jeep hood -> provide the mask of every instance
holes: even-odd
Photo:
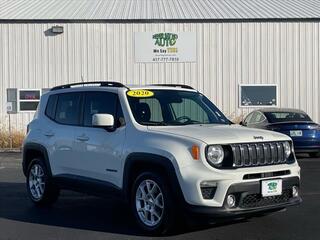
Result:
[[[276,141],[291,140],[288,136],[276,132],[258,129],[249,128],[237,125],[230,125],[207,124],[203,125],[197,125],[175,126],[149,126],[148,129],[153,132],[166,133],[172,135],[177,135],[202,141],[208,144],[219,144],[238,143],[261,142]]]

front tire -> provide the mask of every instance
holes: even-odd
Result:
[[[27,177],[26,181],[27,189],[28,194],[33,203],[39,206],[49,206],[53,204],[58,198],[60,190],[52,182],[47,169],[42,159],[36,158],[30,162],[27,172]]]
[[[144,172],[139,175],[136,179],[133,185],[132,193],[131,198],[131,207],[136,221],[142,229],[148,233],[155,234],[164,234],[168,232],[173,229],[175,216],[175,211],[174,211],[172,195],[168,186],[170,186],[162,175],[154,172]]]

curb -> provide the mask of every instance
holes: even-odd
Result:
[[[20,149],[0,149],[0,153],[20,153],[23,151]]]

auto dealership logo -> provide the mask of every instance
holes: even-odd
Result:
[[[157,33],[152,36],[155,41],[154,45],[161,47],[171,47],[175,45],[177,41],[178,37],[178,35],[173,33]]]
[[[268,187],[269,191],[275,191],[277,188],[277,183],[276,182],[272,182],[268,184]]]
[[[154,41],[153,54],[155,55],[152,61],[155,62],[177,62],[179,61],[178,50],[177,42],[178,38],[178,34],[172,33],[156,33],[151,36]]]

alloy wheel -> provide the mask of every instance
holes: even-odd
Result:
[[[149,227],[153,227],[159,224],[162,219],[164,210],[164,201],[163,194],[160,187],[155,181],[151,180],[145,180],[141,182],[136,191],[136,209],[139,217],[142,222]]]
[[[36,200],[40,200],[43,196],[45,188],[44,173],[44,171],[42,167],[38,164],[34,164],[31,168],[29,175],[29,187],[32,197]]]

